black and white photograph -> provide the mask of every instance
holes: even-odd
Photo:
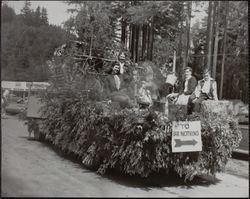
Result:
[[[1,0],[1,198],[20,197],[24,198],[85,197],[111,198],[138,197],[185,198],[189,197],[236,198],[249,198],[249,106],[248,79],[249,75],[248,40],[248,1],[84,1],[80,0],[50,1],[21,0],[13,1]]]

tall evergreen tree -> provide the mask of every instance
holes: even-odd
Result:
[[[41,25],[38,19],[39,15],[39,8],[37,8],[35,12],[31,10],[27,2],[22,12],[20,15],[16,15],[14,11],[15,16],[12,21],[8,20],[1,24],[2,25],[1,40],[1,54],[2,52],[1,61],[1,74],[2,80],[19,81],[48,81],[48,75],[46,71],[46,61],[50,59],[53,55],[54,50],[63,43],[67,41],[69,34],[64,30],[59,27],[47,24]],[[9,6],[4,6],[1,8],[2,14],[12,10]],[[32,18],[26,18],[28,13]]]
[[[47,9],[43,7],[41,11],[41,20],[42,24],[47,25],[48,23],[48,18]]]
[[[42,24],[41,14],[41,10],[39,5],[36,9],[35,14],[35,19],[36,23],[38,26]]]
[[[24,6],[21,10],[21,14],[25,16],[29,16],[30,15],[32,11],[30,7],[31,7],[31,2],[29,0],[25,0],[25,2]]]
[[[32,25],[33,23],[33,12],[31,8],[30,9],[31,5],[31,2],[28,0],[26,0],[24,6],[21,10],[21,15],[23,18],[24,23],[27,25]]]
[[[16,15],[14,9],[10,7],[5,3],[2,5],[1,14],[1,21],[2,23],[11,22],[14,18]]]

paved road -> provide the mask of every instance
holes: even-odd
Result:
[[[2,196],[17,197],[61,197],[65,196],[70,197],[76,196],[77,197],[134,197],[187,197],[205,196],[210,197],[214,196],[223,197],[248,197],[249,193],[248,188],[249,188],[248,169],[249,165],[247,161],[231,160],[224,174],[217,174],[217,179],[214,181],[208,178],[205,181],[200,179],[186,185],[170,177],[164,176],[156,176],[150,181],[144,181],[138,178],[118,175],[117,173],[111,173],[104,176],[99,176],[94,172],[86,169],[80,164],[72,161],[63,157],[46,144],[35,141],[31,141],[27,140],[27,129],[23,122],[9,116],[7,119],[2,119]]]

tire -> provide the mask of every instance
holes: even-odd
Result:
[[[39,141],[44,142],[45,141],[45,137],[46,135],[40,132],[39,135]]]
[[[34,133],[34,139],[36,140],[40,140],[40,132],[37,130],[35,130]]]

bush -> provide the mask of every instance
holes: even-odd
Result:
[[[82,99],[74,100],[70,98],[57,99],[53,98],[46,101],[46,106],[43,113],[48,117],[42,122],[42,128],[47,140],[64,152],[77,155],[82,161],[84,165],[92,168],[96,168],[98,173],[104,174],[108,168],[115,168],[129,175],[137,175],[146,177],[153,172],[157,172],[162,169],[167,173],[170,171],[175,171],[181,176],[185,175],[185,180],[192,180],[195,175],[204,174],[210,174],[215,175],[216,172],[224,171],[225,166],[232,154],[232,150],[238,146],[241,138],[241,134],[238,127],[237,122],[231,115],[221,115],[214,113],[199,115],[201,114],[195,114],[188,116],[179,114],[177,119],[183,121],[187,120],[192,121],[200,120],[202,127],[202,137],[203,149],[199,152],[172,153],[171,144],[172,122],[162,114],[147,110],[124,109],[118,112],[106,104],[86,102]]]

